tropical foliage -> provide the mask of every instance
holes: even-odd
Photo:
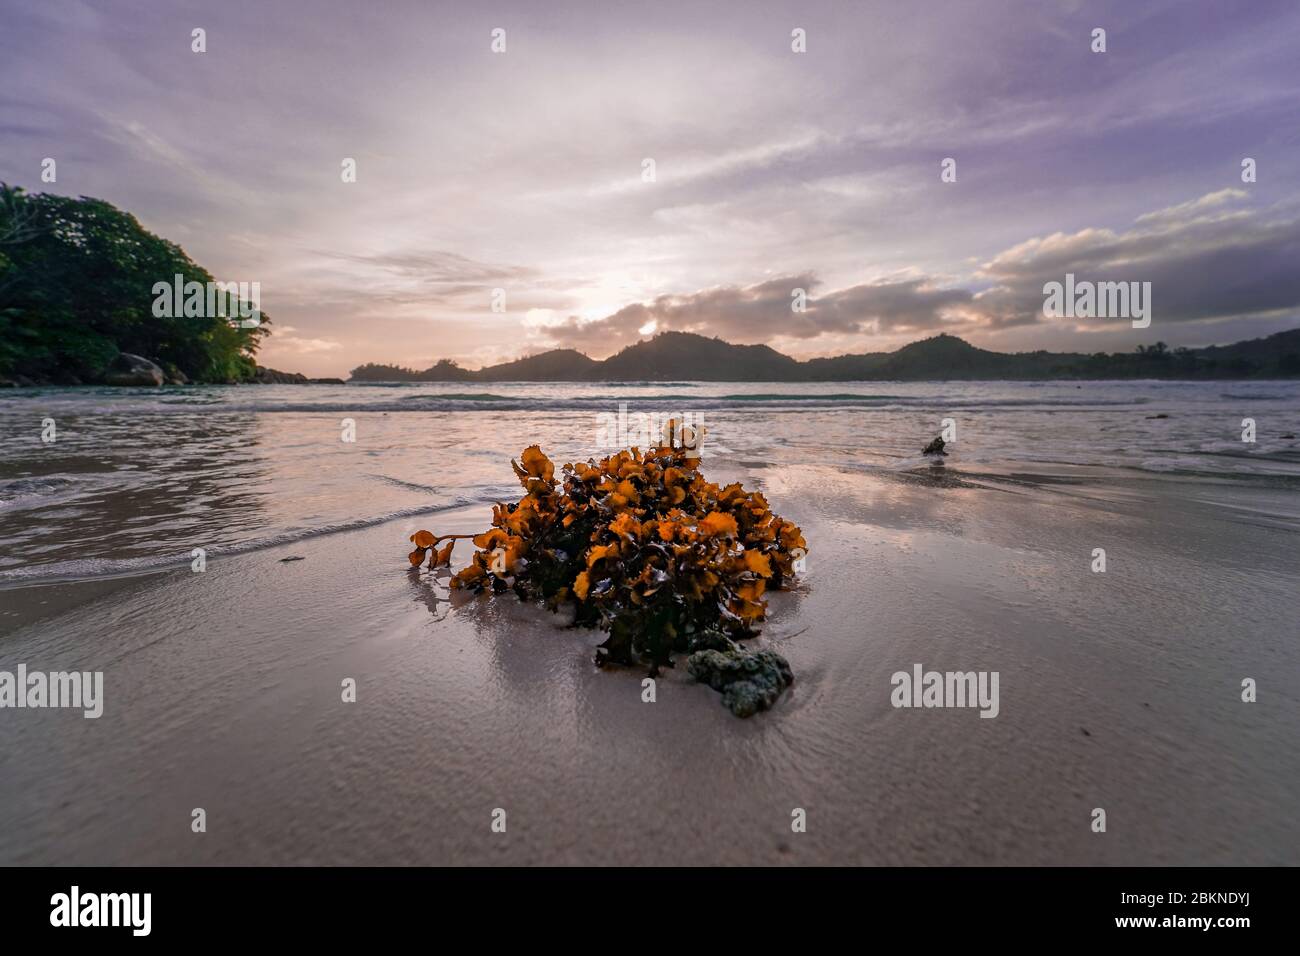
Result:
[[[0,184],[0,376],[22,376],[36,382],[72,383],[97,381],[118,352],[137,354],[200,382],[233,382],[251,379],[255,371],[254,354],[270,320],[263,313],[259,327],[239,328],[220,316],[161,318],[154,315],[154,283],[172,282],[175,275],[204,284],[214,277],[192,261],[180,247],[145,230],[134,217],[101,200],[26,193],[20,188]]]

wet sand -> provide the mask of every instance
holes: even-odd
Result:
[[[404,570],[407,524],[402,520],[211,561],[207,570],[6,590],[0,668],[104,670],[104,717],[54,710],[0,711],[0,864],[1296,864],[1300,835],[1293,802],[1300,780],[1297,617],[1300,571],[1294,525],[1270,512],[1266,495],[1233,510],[1161,492],[1160,478],[1096,488],[1017,480],[937,481],[925,476],[864,474],[815,465],[711,471],[709,478],[760,485],[778,512],[801,523],[811,546],[809,577],[798,592],[775,596],[761,641],[789,658],[797,681],[773,711],[740,721],[680,667],[660,680],[655,704],[641,702],[641,671],[596,669],[590,659],[601,636],[507,597],[449,607],[444,580]],[[894,709],[890,675],[919,663],[927,669],[1000,672],[1000,715],[982,720],[975,709]],[[489,509],[472,506],[417,523],[442,533],[482,530]],[[1240,701],[1242,678],[1259,681],[1258,703]],[[1107,549],[1107,573],[1089,570],[1095,547]],[[190,832],[194,807],[207,811],[207,833]],[[791,809],[806,809],[807,832],[791,832]],[[1090,831],[1094,807],[1106,809],[1107,833]],[[357,680],[357,703],[341,701],[341,681]],[[491,832],[493,809],[506,809],[506,833]]]

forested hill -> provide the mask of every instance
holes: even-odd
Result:
[[[446,358],[425,371],[384,365],[367,364],[352,370],[352,381],[699,381],[1020,380],[1154,378],[1185,379],[1287,378],[1300,376],[1300,328],[1226,346],[1168,349],[1162,341],[1127,353],[1001,353],[978,348],[946,333],[890,351],[799,361],[762,345],[735,345],[691,333],[667,332],[637,343],[600,362],[572,350],[555,350],[475,371],[465,370]]]
[[[180,247],[145,230],[134,217],[98,199],[32,193],[0,183],[0,384],[72,384],[112,382],[114,370],[144,369],[173,381],[236,382],[256,380],[257,368],[254,358],[260,339],[269,333],[267,317],[262,313],[259,326],[243,328],[221,315],[160,317],[154,313],[156,283],[173,283],[176,275],[206,285],[214,277],[192,261]]]

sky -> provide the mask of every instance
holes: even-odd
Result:
[[[798,358],[886,350],[945,331],[992,350],[1128,350],[1160,340],[1175,346],[1224,343],[1300,327],[1300,4],[1291,0],[779,2],[419,2],[54,0],[8,6],[0,16],[0,180],[37,191],[108,199],[224,281],[257,281],[273,331],[258,357],[265,366],[338,376],[366,361],[423,368],[444,357],[473,368],[560,346],[601,358],[658,331],[677,329],[771,346]],[[1151,282],[1151,322],[1045,317],[1043,285],[1069,274],[1081,280]],[[56,159],[56,181],[41,182],[43,159]],[[193,51],[193,30],[205,30],[206,52]],[[1254,159],[1255,182],[1242,181],[1244,159]],[[1095,29],[1105,29],[1105,52],[1093,52]]]

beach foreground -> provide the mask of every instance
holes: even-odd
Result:
[[[680,666],[660,679],[655,703],[642,702],[642,671],[595,668],[591,654],[602,636],[509,597],[449,603],[445,573],[405,570],[406,535],[415,524],[446,533],[482,530],[490,510],[480,503],[215,558],[207,568],[9,588],[0,665],[105,671],[104,716],[91,720],[71,710],[5,710],[0,720],[0,864],[699,864],[1293,864],[1300,834],[1291,806],[1299,772],[1296,526],[1267,491],[1231,509],[1155,474],[1106,483],[917,469],[888,473],[809,461],[777,468],[731,458],[705,464],[708,478],[760,488],[810,541],[809,574],[797,591],[775,596],[760,645],[789,658],[797,680],[773,711],[740,721]],[[891,706],[892,673],[923,668],[1000,674],[998,716],[984,720],[975,708],[909,709]],[[1259,681],[1258,703],[1242,703],[1241,680]],[[1106,547],[1108,572],[1091,572],[1092,549]],[[206,833],[191,832],[192,809],[206,810]],[[1092,832],[1092,810],[1106,809],[1107,832]],[[793,809],[806,810],[807,832],[791,832]],[[356,703],[342,701],[344,679],[356,679]],[[491,829],[495,809],[506,810],[506,833]]]

